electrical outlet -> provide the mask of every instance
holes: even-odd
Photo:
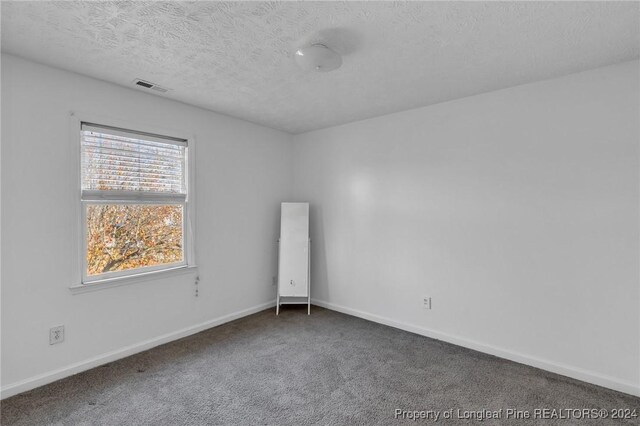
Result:
[[[273,276],[272,279],[272,286],[276,286],[277,284],[277,276]]]
[[[50,345],[61,343],[64,341],[64,326],[63,325],[50,328]]]
[[[431,297],[429,296],[423,296],[422,301],[423,308],[426,309],[431,310],[432,306],[431,301]]]

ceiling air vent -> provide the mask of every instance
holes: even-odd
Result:
[[[170,90],[163,87],[153,83],[143,80],[139,79],[135,79],[133,82],[135,85],[148,89],[163,93],[168,92],[166,91]]]

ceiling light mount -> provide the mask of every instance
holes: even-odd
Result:
[[[328,72],[339,68],[342,64],[342,56],[325,45],[320,43],[316,43],[308,46],[299,48],[295,53],[295,59],[298,65],[305,71]]]

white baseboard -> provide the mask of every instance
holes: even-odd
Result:
[[[0,388],[0,399],[4,399],[17,394],[42,386],[63,378],[136,354],[152,348],[205,330],[275,306],[274,300],[214,319],[169,333],[132,345],[91,358],[59,369],[42,374]]]
[[[545,370],[568,377],[640,397],[640,386],[630,382],[626,382],[616,378],[585,370],[571,366],[542,359],[475,341],[469,339],[440,332],[362,311],[320,300],[312,299],[312,304],[332,310],[396,328],[478,351],[516,362]]]
[[[640,396],[640,386],[608,376],[507,350],[464,338],[436,331],[328,302],[312,299],[312,303],[325,308],[435,339],[440,340],[527,365],[636,396]],[[214,319],[107,353],[71,365],[2,387],[0,391],[0,399],[4,399],[55,381],[158,346],[275,306],[275,300]]]

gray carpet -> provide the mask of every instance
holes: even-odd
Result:
[[[269,310],[188,337],[1,401],[2,425],[247,425],[266,424],[271,425],[416,424],[411,420],[395,420],[395,410],[453,410],[453,418],[457,417],[457,410],[495,410],[511,408],[533,412],[535,408],[565,409],[579,408],[636,409],[640,414],[640,399],[470,350],[327,310],[313,307],[311,317],[296,307],[286,307],[278,318]],[[543,420],[511,421],[503,419],[470,422],[476,424],[639,424],[638,419],[621,420]],[[416,423],[434,423],[427,418]],[[440,418],[439,423],[453,423]]]

